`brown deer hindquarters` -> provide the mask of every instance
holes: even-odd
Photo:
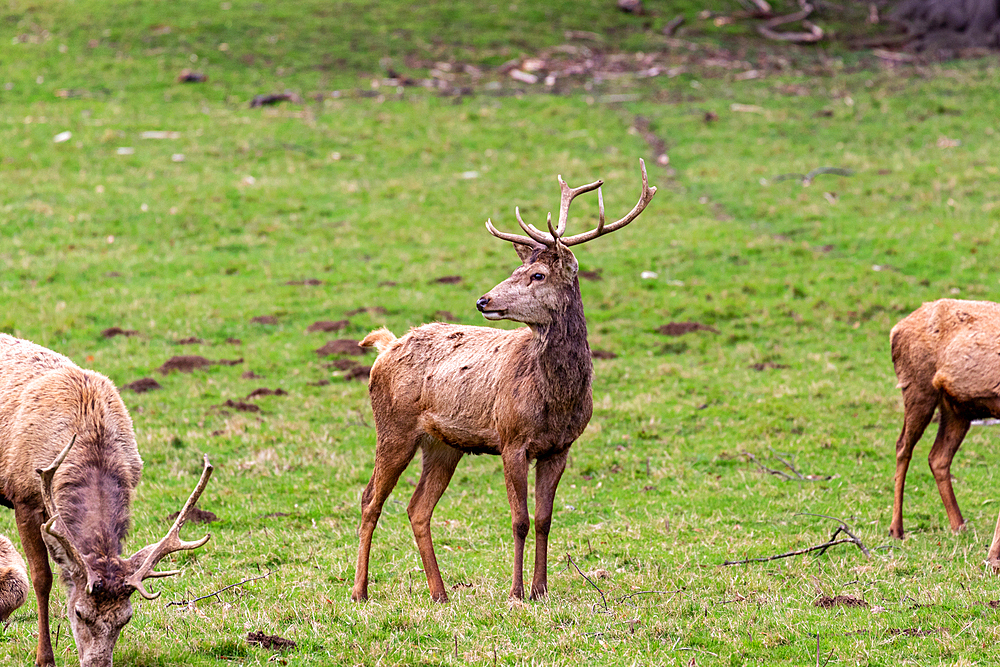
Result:
[[[129,415],[112,382],[99,374],[76,367],[68,358],[36,345],[0,333],[0,490],[14,507],[16,521],[38,604],[38,638],[36,665],[54,665],[49,623],[49,598],[53,579],[48,557],[59,564],[67,590],[67,615],[83,667],[110,667],[118,634],[132,616],[130,597],[137,590],[145,597],[154,599],[141,582],[146,578],[171,574],[152,571],[157,561],[171,551],[194,548],[206,541],[184,543],[176,536],[189,510],[204,489],[212,470],[206,458],[201,480],[165,539],[123,559],[122,544],[129,527],[131,499],[142,468]]]
[[[24,603],[30,586],[24,561],[11,542],[6,536],[0,535],[0,622],[6,622],[10,615]]]
[[[929,462],[952,529],[959,530],[965,525],[951,482],[950,465],[973,420],[988,417],[1000,417],[1000,305],[989,302],[943,299],[925,304],[897,324],[890,334],[893,361],[904,401],[904,424],[896,446],[897,458],[891,535],[901,539],[904,533],[902,508],[906,474],[913,450],[933,416],[935,409],[939,409],[940,419],[937,435],[929,455]],[[990,558],[995,567],[1000,568],[1000,521],[990,550]]]
[[[560,179],[561,199],[558,223],[554,228],[549,215],[547,234],[522,221],[518,210],[517,220],[528,236],[500,233],[487,221],[491,234],[513,243],[522,263],[508,278],[478,300],[477,307],[488,320],[511,319],[529,326],[511,331],[443,324],[422,325],[398,339],[385,329],[373,331],[361,343],[380,350],[371,372],[369,388],[377,435],[374,471],[362,495],[358,554],[352,599],[365,600],[368,596],[368,568],[373,534],[385,501],[419,447],[422,451],[422,473],[407,510],[433,600],[444,602],[448,598],[434,551],[430,527],[433,511],[464,453],[501,455],[514,537],[514,560],[510,597],[523,598],[524,543],[531,527],[527,504],[527,481],[530,462],[536,460],[535,556],[531,598],[541,597],[547,593],[547,548],[555,494],[571,445],[588,424],[592,411],[591,383],[592,367],[575,258],[569,248],[624,227],[642,212],[654,194],[642,165],[642,192],[637,204],[626,217],[606,225],[602,198],[599,190],[599,220],[596,230],[564,238],[570,203],[577,195],[600,188],[601,181],[571,189]]]

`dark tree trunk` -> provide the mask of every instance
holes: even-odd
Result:
[[[1000,0],[902,0],[893,12],[893,18],[906,24],[914,40],[911,45],[918,50],[953,51],[970,48],[985,48],[1000,49]]]

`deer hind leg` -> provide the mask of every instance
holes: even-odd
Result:
[[[952,530],[957,531],[963,528],[964,522],[952,486],[950,468],[953,459],[970,427],[970,421],[957,415],[946,397],[945,397],[941,402],[940,423],[937,436],[928,458],[930,467],[936,481]]]
[[[568,450],[550,458],[538,461],[536,465],[535,522],[535,560],[530,599],[539,599],[547,595],[547,555],[548,541],[556,489],[566,465]]]
[[[894,484],[894,500],[892,518],[889,531],[891,536],[899,539],[903,539],[903,501],[905,480],[913,449],[922,436],[932,418],[938,402],[937,392],[919,392],[915,386],[911,386],[910,391],[904,390],[904,425],[896,444],[896,470]]]
[[[405,436],[389,438],[378,435],[374,470],[371,478],[362,495],[361,506],[361,521],[358,532],[359,538],[359,550],[357,559],[355,579],[351,597],[355,601],[368,600],[368,569],[372,537],[385,501],[396,484],[400,476],[414,456],[417,447],[418,439],[415,430],[401,429],[394,429],[394,432],[405,432]]]
[[[987,565],[991,566],[992,569],[995,574],[1000,574],[1000,515],[998,518],[992,542],[987,555]]]
[[[50,638],[49,615],[49,598],[53,579],[46,547],[41,536],[42,517],[39,511],[18,503],[15,507],[15,518],[22,545],[28,564],[30,576],[38,604],[38,642],[35,661],[38,667],[55,666],[54,654]]]
[[[422,470],[420,479],[409,503],[407,511],[433,600],[442,603],[449,601],[447,596],[434,551],[431,533],[431,517],[437,503],[450,482],[457,465],[462,456],[462,452],[451,447],[434,438],[424,437],[422,447]]]
[[[511,452],[505,451],[501,454],[506,488],[511,511],[514,542],[513,580],[509,596],[518,600],[523,599],[523,565],[525,540],[530,528],[530,522],[527,506],[527,479],[529,466],[525,449],[517,449]]]

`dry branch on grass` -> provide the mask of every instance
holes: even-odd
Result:
[[[275,571],[271,570],[264,574],[254,577],[246,578],[241,581],[231,584],[211,593],[188,600],[183,600],[170,602],[165,606],[188,606],[205,599],[217,596],[223,592],[242,585],[248,583],[269,577]]]
[[[752,454],[748,452],[742,452],[745,457],[751,462],[758,466],[761,471],[776,476],[780,477],[786,481],[807,482],[828,481],[839,476],[837,475],[818,475],[810,474],[804,475],[794,466],[794,458],[790,461],[780,455],[772,450],[772,456],[787,468],[791,474],[777,469],[771,468],[763,464]]]
[[[800,555],[811,552],[816,551],[821,555],[829,548],[840,544],[851,543],[856,545],[862,552],[866,558],[870,558],[870,552],[861,540],[851,532],[850,527],[841,519],[825,515],[806,513],[799,513],[793,516],[812,516],[826,518],[836,521],[840,524],[828,541],[822,544],[765,557],[753,558],[735,561],[723,561],[724,566],[738,565],[756,562],[768,562],[784,558]],[[836,539],[842,532],[847,538]]]

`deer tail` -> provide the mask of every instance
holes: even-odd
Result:
[[[375,347],[380,354],[390,343],[396,340],[396,336],[384,326],[368,334],[360,343],[360,347]]]

